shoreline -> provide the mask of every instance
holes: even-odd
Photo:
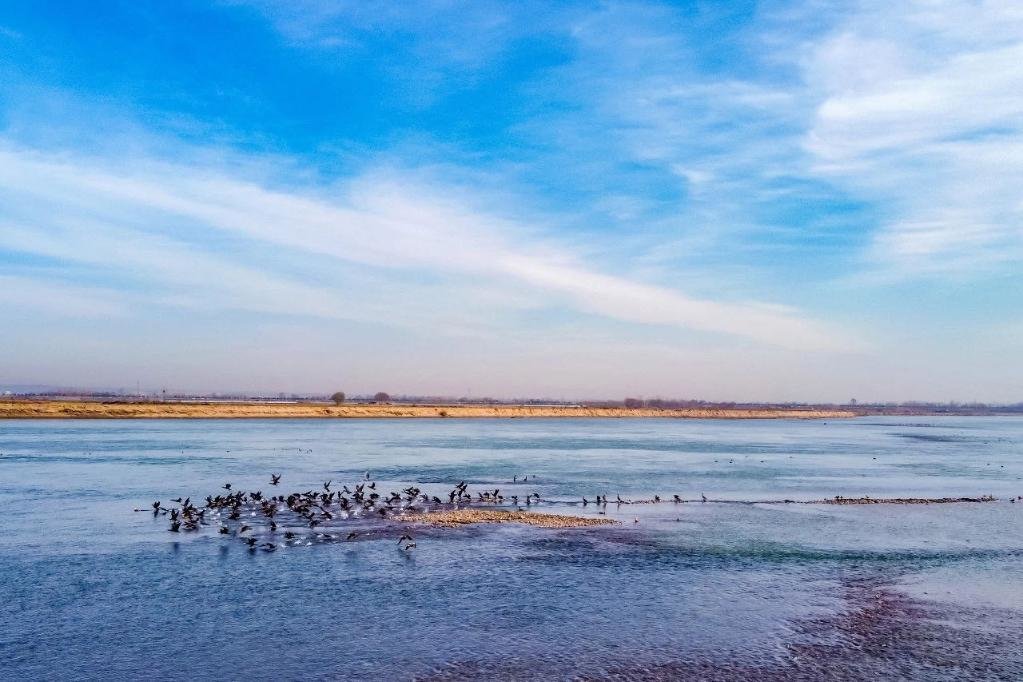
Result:
[[[657,418],[692,419],[830,419],[857,417],[859,413],[846,410],[768,408],[673,408],[669,409],[573,406],[372,404],[343,404],[339,406],[312,403],[198,402],[136,402],[53,400],[15,400],[0,400],[0,419],[335,419],[358,419],[375,418],[398,419],[446,418],[461,419],[496,418],[613,418],[634,419]]]

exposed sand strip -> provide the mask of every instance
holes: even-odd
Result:
[[[624,506],[635,505],[655,505],[670,506],[682,504],[691,506],[695,504],[766,505],[794,504],[807,505],[910,505],[976,503],[995,502],[999,498],[989,495],[983,495],[979,497],[902,498],[880,498],[864,497],[850,498],[838,496],[830,498],[810,500],[778,499],[760,499],[744,500],[707,498],[707,499],[682,498],[676,500],[666,497],[659,500],[647,499],[612,501],[605,503],[590,502],[587,504],[596,504],[598,508],[608,508],[619,509]],[[578,499],[544,499],[543,502],[573,506],[585,506]]]
[[[977,498],[965,497],[921,498],[872,498],[868,497],[852,498],[840,497],[808,502],[806,504],[858,505],[888,504],[905,505],[932,504],[973,503],[997,501],[994,497],[989,495],[985,495]]]
[[[504,510],[461,509],[457,510],[428,512],[420,514],[408,514],[398,517],[401,521],[427,524],[440,527],[455,527],[461,525],[483,523],[518,523],[546,528],[570,528],[618,524],[619,522],[611,519]]]
[[[111,402],[60,400],[0,400],[0,418],[152,419],[183,418],[507,418],[679,418],[702,419],[815,419],[856,417],[852,411],[830,410],[765,408],[761,409],[676,409],[596,407],[505,405],[454,405],[346,404],[339,406],[310,403],[291,404],[239,402],[222,403],[144,402]]]

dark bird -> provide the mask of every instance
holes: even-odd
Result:
[[[257,542],[258,542],[258,538],[253,537],[249,537],[244,539],[250,548],[254,548]]]
[[[174,520],[171,523],[171,525],[169,530],[172,532],[179,532],[180,527],[181,525],[180,521]]]
[[[706,502],[707,501],[707,497],[705,495],[701,493],[701,500],[702,502]]]
[[[226,490],[231,490],[231,486],[232,487],[230,483],[227,483],[223,485],[222,488]]]
[[[281,477],[281,474],[271,474],[271,485],[278,485]]]
[[[346,537],[346,541],[350,541],[356,538],[359,534],[356,532],[350,532]]]
[[[400,544],[404,541],[414,541],[414,538],[407,532],[406,532],[398,539],[397,543]]]

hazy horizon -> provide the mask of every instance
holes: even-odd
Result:
[[[1012,403],[1023,401],[1023,96],[1023,9],[1011,2],[705,2],[327,4],[227,1],[177,3],[11,4],[0,10],[0,384],[163,388],[177,392],[329,392],[613,400],[636,395],[744,402],[946,401]]]
[[[528,394],[506,395],[475,394],[470,391],[460,394],[414,393],[373,389],[362,391],[344,390],[346,401],[372,401],[379,392],[387,393],[389,400],[402,401],[437,400],[457,402],[498,401],[509,403],[550,401],[560,403],[614,404],[637,399],[645,406],[676,406],[680,403],[730,404],[872,406],[957,406],[967,408],[972,406],[1009,407],[1023,406],[1023,401],[989,401],[951,399],[943,401],[893,398],[874,400],[860,400],[854,397],[843,400],[815,401],[794,399],[785,401],[751,400],[744,401],[725,398],[712,399],[697,395],[676,395],[627,393],[622,395],[588,396]],[[321,390],[297,391],[282,389],[241,389],[195,390],[191,391],[141,385],[135,386],[79,386],[40,384],[0,384],[0,393],[14,397],[45,396],[49,397],[106,396],[121,396],[127,399],[208,399],[324,400],[329,402],[339,387]]]

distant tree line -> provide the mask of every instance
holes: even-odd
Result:
[[[330,396],[330,400],[339,406],[345,402],[346,398],[346,393],[339,391],[337,391]],[[383,403],[390,402],[391,398],[389,394],[385,392],[377,392],[373,397],[373,402]]]
[[[726,402],[714,403],[701,400],[653,398],[649,399],[635,398],[625,398],[621,405],[628,409],[650,408],[655,409],[668,409],[691,408],[709,407],[720,408],[735,408],[738,404],[734,402]]]

